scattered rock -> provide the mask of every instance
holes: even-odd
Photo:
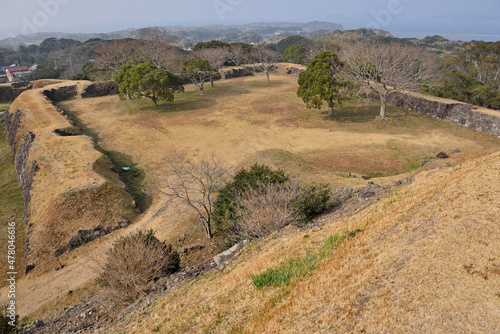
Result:
[[[131,311],[138,305],[141,300],[139,299],[135,301],[135,302],[124,309],[118,314],[118,318],[120,319],[127,313]]]
[[[368,198],[375,196],[375,192],[366,192],[360,196],[362,197],[361,198],[365,199]]]
[[[440,152],[440,153],[436,155],[436,158],[441,159],[445,159],[450,157],[444,152]]]
[[[79,236],[75,236],[71,238],[68,243],[69,245],[70,250],[72,250],[79,247],[83,244],[83,239]]]
[[[235,245],[231,248],[217,255],[213,258],[214,261],[217,265],[219,270],[221,270],[224,268],[228,261],[235,257],[244,247],[250,241],[246,240],[245,240]]]
[[[78,231],[78,235],[83,241],[83,243],[87,243],[91,241],[93,239],[94,235],[94,230],[80,230]]]
[[[362,176],[361,178],[365,180],[369,180],[372,178],[367,176]]]
[[[420,166],[421,168],[428,164],[430,161],[431,160],[425,160],[425,162],[424,160]]]
[[[204,246],[202,245],[196,245],[194,246],[188,247],[184,247],[179,250],[179,253],[184,254],[197,250],[200,250],[204,248]]]
[[[130,221],[126,220],[122,220],[117,222],[119,228],[123,228],[127,227],[131,225]]]
[[[54,256],[57,257],[61,255],[65,252],[65,250],[61,248],[57,249],[56,250],[54,253]]]
[[[458,153],[459,153],[462,151],[458,148],[456,149],[451,153],[455,153],[453,154]]]

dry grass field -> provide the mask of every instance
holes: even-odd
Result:
[[[118,328],[128,333],[424,333],[500,333],[500,229],[500,152],[451,168],[438,169],[418,174],[413,184],[391,195],[361,213],[313,231],[299,232],[250,243],[239,258],[228,269],[196,280],[164,295],[152,306],[130,316],[128,328]],[[277,288],[269,287],[259,290],[252,286],[251,275],[278,266],[288,258],[313,252],[321,246],[328,234],[343,230],[347,224],[350,230],[361,229],[361,233],[346,241],[305,277],[293,280],[289,285]]]
[[[315,171],[316,177],[335,186],[345,183],[346,172],[377,177],[397,175],[417,169],[424,159],[443,151],[450,152],[459,147],[463,153],[479,156],[499,149],[499,140],[441,121],[393,107],[389,109],[388,121],[377,119],[378,112],[375,103],[353,101],[337,111],[330,120],[324,112],[306,109],[303,103],[295,94],[297,87],[295,76],[275,75],[268,86],[261,77],[248,77],[216,82],[214,88],[207,88],[206,96],[200,96],[195,86],[186,86],[186,93],[177,95],[175,103],[165,103],[155,109],[149,100],[120,101],[117,96],[71,101],[63,104],[65,108],[73,112],[92,132],[107,150],[125,153],[146,172],[148,183],[156,178],[155,172],[162,172],[163,158],[175,150],[184,150],[194,156],[206,152],[214,152],[231,164],[236,165],[247,159],[253,159],[258,153],[273,149],[286,151],[301,162],[302,167]]]
[[[458,268],[472,261],[479,268],[484,268],[483,253],[471,252],[471,257],[459,257],[456,238],[475,238],[483,225],[491,232],[494,216],[481,216],[481,212],[498,207],[498,163],[499,139],[405,110],[389,107],[386,121],[378,118],[378,106],[372,102],[351,101],[328,118],[325,111],[308,110],[296,95],[297,77],[280,74],[271,76],[270,86],[261,75],[216,82],[202,97],[192,84],[171,103],[161,103],[156,109],[149,100],[121,100],[116,96],[66,101],[59,105],[74,117],[105,151],[112,153],[125,167],[129,163],[140,172],[141,190],[153,200],[151,206],[135,220],[133,225],[82,247],[61,257],[67,269],[55,273],[46,268],[37,270],[19,282],[19,311],[21,315],[47,315],[88,295],[97,273],[90,260],[99,256],[117,237],[139,229],[155,229],[157,237],[177,247],[205,244],[208,255],[214,252],[194,216],[182,206],[167,205],[157,190],[166,171],[164,158],[176,151],[186,151],[190,157],[213,152],[236,168],[258,162],[280,168],[307,181],[326,182],[334,188],[364,186],[367,182],[358,176],[370,176],[379,185],[417,173],[417,182],[406,190],[382,201],[374,207],[347,221],[335,222],[320,230],[251,243],[239,261],[224,272],[212,274],[193,284],[186,285],[164,296],[157,307],[139,316],[140,323],[130,324],[130,330],[148,333],[157,327],[162,332],[321,332],[346,332],[353,331],[384,332],[393,327],[396,332],[415,331],[412,320],[432,305],[441,313],[446,307],[420,289],[430,284],[421,275],[435,272],[435,265],[452,266],[451,259],[459,258]],[[73,184],[85,184],[92,188],[105,183],[99,163],[101,155],[87,150],[91,144],[76,137],[53,138],[52,131],[63,123],[46,102],[33,96],[15,103],[19,108],[39,110],[29,116],[31,124],[37,126],[48,139],[46,147],[34,147],[34,155],[48,168],[37,174],[40,189],[58,186],[62,193],[71,193]],[[348,221],[351,228],[361,228],[364,232],[349,240],[309,276],[286,287],[255,290],[249,276],[281,262],[287,257],[298,256],[318,247],[329,233],[342,229]],[[93,213],[83,204],[97,200],[112,206],[121,199],[79,191],[74,201],[50,199],[60,210],[52,210],[41,194],[34,194],[34,203],[45,211],[46,235],[39,233],[37,237],[46,241],[52,238],[50,228],[62,228],[56,223],[68,219],[88,223],[105,216],[102,212]],[[449,153],[458,147],[462,152],[442,161],[434,160],[423,169],[418,168],[424,160],[442,151]],[[450,195],[471,186],[474,173],[478,182],[474,191],[463,190],[465,196],[480,196],[471,202]],[[444,275],[458,275],[470,285],[478,276],[443,270]],[[63,282],[67,282],[75,292],[70,298],[66,297]],[[477,216],[481,224],[464,227],[469,219]],[[58,175],[70,176],[68,184],[59,184]],[[450,241],[449,255],[437,245]],[[479,328],[479,316],[471,320],[473,328]],[[444,237],[450,232],[463,231],[448,240]],[[442,191],[447,201],[435,204]],[[111,216],[116,217],[120,205],[112,208]],[[480,300],[497,306],[495,298]],[[404,309],[405,316],[398,318],[397,309]],[[404,289],[416,286],[414,295]],[[439,257],[433,258],[433,250],[440,250]],[[495,328],[488,320],[485,329]],[[494,319],[494,313],[488,313],[487,319]],[[438,321],[431,317],[429,327]],[[437,284],[433,293],[441,293]],[[452,313],[464,308],[450,308]],[[347,177],[349,173],[356,174],[357,178]],[[488,191],[479,191],[483,184]],[[484,284],[495,282],[493,277]],[[424,248],[427,240],[433,242]]]

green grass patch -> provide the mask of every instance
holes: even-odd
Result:
[[[297,258],[288,258],[283,264],[276,268],[269,268],[262,273],[251,276],[252,282],[255,288],[260,289],[267,286],[276,287],[280,287],[289,284],[293,279],[304,276],[313,270],[317,265],[321,261],[331,254],[333,250],[340,246],[346,239],[354,237],[358,233],[362,231],[359,229],[349,232],[347,228],[342,234],[336,233],[327,237],[319,250],[315,252],[307,252],[304,256]]]
[[[3,112],[7,111],[11,103],[0,103],[0,113]]]
[[[133,162],[132,157],[121,152],[109,151],[105,151],[106,154],[117,168],[118,173],[136,202],[139,209],[143,212],[149,208],[152,202],[152,198],[143,191],[143,184],[145,177],[145,172]],[[123,170],[124,166],[130,168],[130,170]]]

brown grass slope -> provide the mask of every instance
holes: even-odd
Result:
[[[30,150],[30,160],[36,159],[39,168],[35,175],[30,206],[30,223],[33,224],[30,230],[30,245],[29,264],[42,264],[50,260],[55,250],[66,246],[69,239],[76,234],[79,229],[90,229],[97,225],[116,226],[116,219],[128,219],[134,216],[131,197],[125,190],[123,185],[116,175],[99,173],[102,170],[109,170],[111,166],[106,157],[95,149],[89,136],[57,136],[53,130],[67,128],[71,125],[42,94],[39,88],[24,93],[14,101],[10,108],[11,112],[19,109],[23,113],[16,139],[18,146],[29,130],[37,136]],[[46,87],[53,88],[66,84],[60,83]],[[33,272],[44,271],[42,267]]]
[[[318,231],[301,233],[250,244],[238,262],[225,271],[199,280],[182,289],[168,293],[154,307],[132,318],[126,333],[148,333],[155,329],[162,333],[453,333],[500,333],[500,230],[500,152],[451,168],[438,169],[418,174],[414,183],[382,200],[372,207],[343,221],[334,222]],[[328,234],[342,229],[347,223],[351,230],[361,228],[363,232],[348,240],[307,277],[293,281],[288,287],[257,290],[252,286],[250,275],[278,265],[287,257],[299,255],[318,248]]]

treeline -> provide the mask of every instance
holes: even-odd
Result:
[[[494,109],[500,109],[500,42],[491,43],[480,41],[471,41],[463,44],[457,54],[446,57],[443,62],[442,74],[442,78],[434,83],[434,86],[424,88],[426,92],[441,97],[454,99],[471,104]]]
[[[185,70],[184,62],[195,60],[207,60],[209,67],[217,72],[224,66],[237,66],[258,62],[264,55],[274,62],[280,61],[306,65],[317,55],[324,51],[338,52],[350,45],[361,42],[377,45],[396,45],[420,48],[428,54],[433,54],[442,66],[435,71],[439,78],[421,88],[427,93],[494,109],[500,109],[500,42],[492,43],[474,41],[465,43],[448,40],[440,36],[429,36],[423,39],[397,38],[385,32],[364,29],[322,32],[310,36],[282,34],[256,44],[231,41],[231,38],[198,43],[188,43],[180,36],[172,36],[165,28],[151,27],[138,30],[138,34],[135,39],[103,40],[96,38],[83,42],[62,38],[48,38],[39,45],[22,46],[17,49],[0,48],[0,64],[7,65],[17,63],[28,66],[38,64],[34,79],[51,78],[101,80],[113,80],[123,65],[137,65],[148,62],[160,69],[164,69],[179,75]],[[213,82],[215,75],[211,72],[207,79]],[[267,68],[257,70],[266,72]]]
[[[34,75],[31,79],[55,79],[59,78],[66,79],[71,79],[80,74],[85,63],[90,59],[95,48],[108,42],[100,39],[91,39],[83,43],[70,39],[66,39],[48,38],[39,45],[20,46],[17,48],[0,48],[0,65],[9,65],[16,64],[28,66],[37,65],[37,69]]]

